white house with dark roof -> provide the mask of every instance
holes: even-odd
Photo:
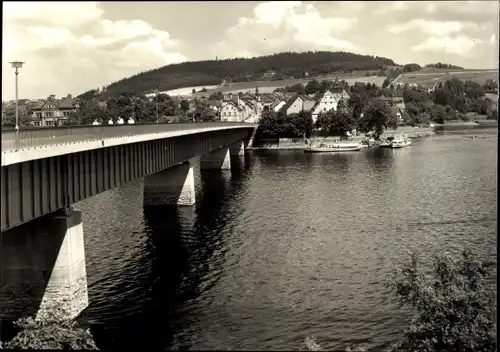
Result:
[[[224,101],[221,103],[220,112],[220,117],[221,121],[236,122],[240,122],[244,120],[243,113],[243,112],[241,108],[237,106],[235,102],[231,100],[226,100],[228,101]]]
[[[333,90],[335,91],[328,90],[317,97],[316,103],[312,110],[312,117],[314,122],[316,122],[317,118],[320,113],[326,112],[332,110],[336,111],[338,104],[341,100],[348,103],[350,97],[348,93],[343,89]]]

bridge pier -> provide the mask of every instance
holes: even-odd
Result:
[[[245,145],[243,141],[239,141],[234,143],[229,146],[230,154],[232,156],[244,156],[245,154]]]
[[[230,152],[229,147],[225,146],[219,149],[203,154],[200,159],[200,170],[231,170]]]
[[[193,167],[188,161],[145,177],[144,180],[144,205],[166,205],[191,206],[195,204],[195,185]]]
[[[0,243],[0,300],[1,304],[0,318],[9,320],[24,316],[34,316],[38,319],[47,316],[61,314],[70,319],[76,318],[89,304],[88,300],[87,281],[83,232],[81,212],[65,209],[14,228],[1,234]]]

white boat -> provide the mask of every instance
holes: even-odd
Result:
[[[396,137],[392,140],[391,144],[391,148],[395,149],[398,148],[404,148],[410,146],[412,143],[411,139],[407,137],[406,133],[405,135]]]
[[[358,143],[336,143],[328,145],[324,144],[321,143],[320,145],[316,147],[310,146],[309,147],[304,149],[304,152],[318,153],[323,152],[348,152],[357,151],[361,150],[362,146]]]

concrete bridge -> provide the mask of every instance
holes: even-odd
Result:
[[[69,317],[76,317],[88,306],[88,300],[83,231],[81,213],[72,209],[71,204],[144,176],[144,201],[146,205],[191,206],[195,204],[194,176],[190,159],[200,156],[200,170],[222,170],[231,168],[231,156],[242,157],[256,125],[245,123],[182,123],[176,124],[123,125],[33,129],[2,132],[0,269],[0,319],[14,319],[21,313],[40,317],[48,313],[57,311]]]

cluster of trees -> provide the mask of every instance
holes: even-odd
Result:
[[[446,69],[454,69],[463,70],[464,68],[462,67],[450,64],[443,63],[437,62],[438,63],[424,65],[427,68]]]
[[[117,97],[107,99],[105,107],[100,106],[96,99],[81,102],[79,110],[71,114],[68,120],[68,124],[81,125],[87,125],[96,120],[102,123],[106,123],[110,118],[115,119],[119,117],[126,119],[132,116],[137,123],[147,123],[156,122],[158,117],[158,122],[163,123],[167,122],[175,117],[185,118],[189,105],[188,101],[182,101],[178,103],[169,96],[165,94],[159,94],[151,99],[143,95],[135,96],[130,91]]]
[[[2,128],[15,128],[16,122],[15,109],[9,108],[2,112]],[[24,109],[19,109],[19,119],[18,123],[20,128],[24,128],[32,126],[32,122],[33,120],[32,115],[32,111],[28,108]]]
[[[387,71],[387,78],[391,80],[395,79],[397,77],[401,74],[418,71],[421,70],[421,66],[415,63],[412,63],[404,65],[400,68],[395,69]]]
[[[418,115],[424,120],[432,120],[438,123],[442,123],[447,120],[468,119],[466,114],[471,112],[483,115],[490,119],[498,119],[498,113],[493,101],[485,96],[485,91],[484,87],[477,83],[472,81],[464,81],[454,78],[443,83],[439,83],[432,93],[428,93],[417,89],[405,89],[403,96],[406,104],[406,110],[409,114]]]
[[[300,113],[287,115],[283,110],[276,112],[267,110],[263,112],[255,137],[258,140],[262,138],[283,138],[308,137],[312,134],[313,128],[313,122],[311,112],[301,111]]]
[[[80,109],[69,117],[67,123],[73,125],[87,125],[96,120],[105,125],[110,118],[115,119],[119,117],[126,119],[132,116],[136,123],[153,123],[157,121],[158,116],[158,123],[165,123],[173,121],[214,121],[218,119],[217,114],[209,106],[206,101],[201,101],[197,99],[193,100],[193,104],[194,110],[190,111],[191,105],[187,100],[181,100],[178,102],[166,94],[158,94],[158,96],[150,99],[143,95],[134,96],[131,91],[118,97],[109,98],[106,102],[106,107],[100,107],[96,99],[81,102]]]
[[[199,86],[220,84],[224,80],[231,82],[251,81],[261,79],[263,74],[267,71],[272,70],[276,72],[276,79],[305,77],[306,73],[310,76],[320,75],[335,72],[349,72],[363,70],[379,70],[386,66],[395,65],[393,61],[387,58],[365,55],[361,55],[345,52],[333,52],[320,51],[299,53],[287,52],[272,55],[253,58],[242,58],[219,60],[209,60],[168,65],[160,68],[140,73],[136,75],[113,83],[107,86],[103,96],[118,96],[125,92],[131,91],[135,94],[148,93],[155,89],[163,91],[189,86]],[[81,97],[95,96],[95,90],[83,93]]]

